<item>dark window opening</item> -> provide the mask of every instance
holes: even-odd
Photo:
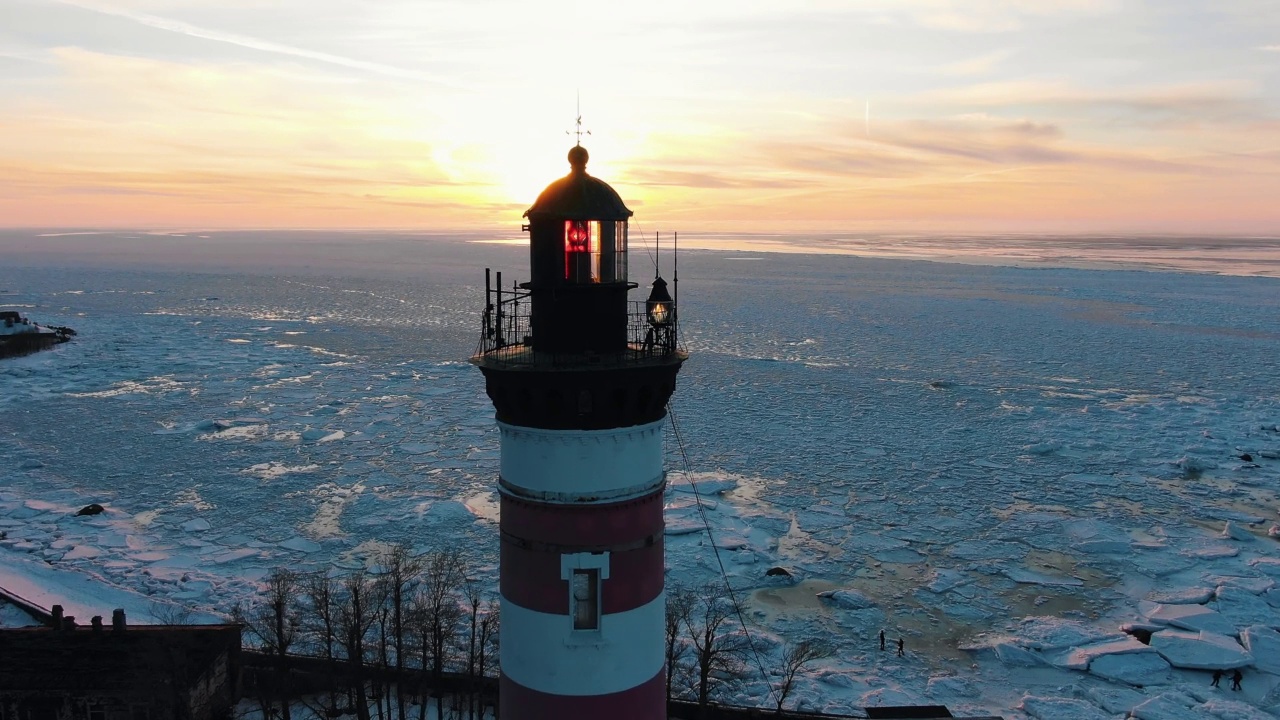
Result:
[[[599,569],[575,569],[572,574],[571,587],[573,621],[575,630],[599,630]]]

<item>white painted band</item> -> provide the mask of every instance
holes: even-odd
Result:
[[[572,696],[604,695],[631,689],[651,680],[663,667],[665,592],[650,602],[630,611],[602,615],[600,631],[573,631],[570,615],[543,613],[523,608],[503,598],[501,603],[500,658],[502,672],[513,681],[529,689],[550,694]]]
[[[561,580],[569,580],[573,574],[574,570],[583,569],[596,569],[600,571],[600,579],[609,579],[609,564],[610,554],[608,550],[602,552],[568,553],[560,555],[561,565]]]
[[[664,419],[652,423],[625,428],[601,430],[544,430],[498,423],[501,434],[501,454],[500,469],[502,490],[514,496],[541,501],[578,503],[591,502],[614,502],[645,494],[660,486],[663,481],[662,427]]]

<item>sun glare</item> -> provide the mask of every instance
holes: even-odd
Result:
[[[452,181],[470,186],[477,200],[490,203],[530,205],[549,183],[569,172],[567,152],[575,143],[575,97],[561,88],[543,92],[526,91],[510,95],[468,98],[457,104],[456,112],[441,119],[445,126],[434,132],[432,159]],[[611,116],[608,133],[582,135],[582,144],[592,153],[588,172],[608,179],[635,151],[631,129],[619,126]],[[598,115],[627,117],[625,112],[605,112],[602,108]],[[583,132],[590,130],[592,117],[584,117]]]

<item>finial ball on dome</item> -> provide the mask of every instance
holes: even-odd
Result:
[[[587,150],[580,145],[576,145],[568,152],[568,160],[571,166],[574,171],[584,171],[589,157]]]

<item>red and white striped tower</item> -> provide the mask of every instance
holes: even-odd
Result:
[[[663,280],[656,277],[648,300],[628,301],[628,291],[639,286],[627,278],[627,219],[633,214],[609,185],[586,174],[587,151],[578,145],[570,150],[571,174],[550,184],[526,213],[530,236],[531,280],[504,291],[499,272],[496,289],[488,284],[481,349],[471,361],[482,369],[501,433],[501,645],[500,718],[556,718],[665,719],[663,501],[662,427],[677,374],[686,356],[676,345],[675,306]]]

